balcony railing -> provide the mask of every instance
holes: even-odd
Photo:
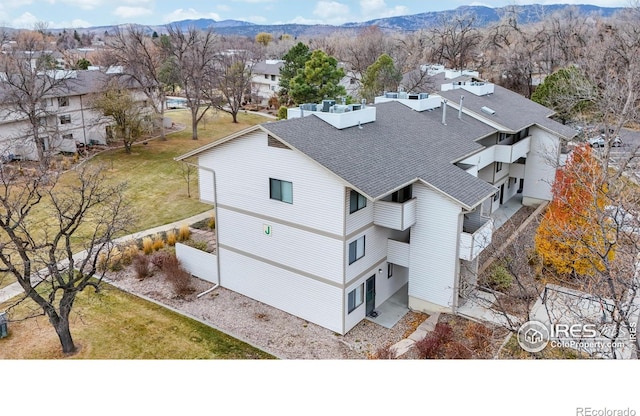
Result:
[[[478,217],[474,219],[466,219],[463,225],[463,232],[461,233],[459,247],[459,258],[463,260],[470,261],[474,260],[491,242],[493,229],[493,220],[490,218],[482,217]]]
[[[522,157],[526,156],[530,151],[530,147],[531,137],[527,137],[511,145],[495,145],[495,161],[498,162],[508,163],[512,163]]]
[[[388,228],[403,231],[415,224],[416,220],[416,199],[414,198],[403,203],[399,203],[383,201],[376,201],[374,207],[374,224]]]
[[[405,267],[409,267],[410,245],[411,244],[402,242],[396,240],[388,239],[387,254],[387,262],[399,265]]]
[[[512,163],[522,157],[526,156],[530,150],[531,137],[530,136],[510,145],[493,145],[470,157],[459,162],[459,163],[476,165],[478,170],[479,170],[495,162]]]

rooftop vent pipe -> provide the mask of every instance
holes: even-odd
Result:
[[[447,99],[443,100],[443,107],[442,120],[442,124],[446,126],[446,117],[447,103]]]
[[[495,110],[492,109],[488,107],[484,106],[482,108],[481,106],[481,111],[485,113],[490,115],[494,115],[496,113]]]
[[[464,96],[462,95],[461,94],[460,101],[458,115],[458,119],[461,120],[462,118],[462,114],[463,104]]]

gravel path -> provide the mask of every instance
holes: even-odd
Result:
[[[219,287],[200,298],[196,298],[196,293],[201,293],[212,287],[211,283],[194,278],[195,294],[183,299],[176,298],[163,276],[159,273],[140,282],[129,267],[123,271],[107,276],[108,280],[115,286],[128,292],[146,297],[186,314],[283,359],[367,359],[380,347],[391,345],[406,337],[421,322],[428,316],[411,311],[390,330],[375,323],[364,320],[344,336],[227,289]]]

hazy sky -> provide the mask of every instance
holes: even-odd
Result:
[[[407,0],[226,0],[180,0],[176,1],[156,0],[0,0],[0,26],[32,29],[37,22],[47,22],[50,28],[75,28],[126,23],[137,23],[149,25],[159,25],[186,19],[209,18],[216,20],[235,19],[260,24],[270,24],[291,23],[314,24],[319,23],[337,25],[348,22],[372,20],[376,18],[452,9],[462,5],[472,4],[499,7],[511,4],[524,4],[585,3],[608,7],[629,6],[629,0],[559,0],[555,1],[489,0],[480,1],[466,0],[429,1]]]

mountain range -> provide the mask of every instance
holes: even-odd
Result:
[[[518,5],[494,8],[482,6],[461,6],[453,10],[421,13],[417,14],[376,19],[362,22],[351,22],[339,26],[325,25],[284,24],[274,25],[260,25],[238,20],[226,20],[218,21],[211,19],[183,20],[163,25],[147,26],[148,32],[166,33],[168,24],[185,30],[192,27],[200,29],[212,29],[217,33],[223,35],[238,35],[252,37],[259,33],[264,32],[270,33],[276,37],[286,34],[296,37],[301,36],[326,36],[336,32],[356,30],[371,26],[378,26],[382,31],[395,32],[410,32],[432,27],[450,19],[452,15],[469,13],[476,15],[476,24],[481,27],[498,21],[510,8],[515,8],[522,23],[531,23],[539,21],[550,14],[571,7],[575,7],[579,14],[609,17],[626,8],[620,7],[603,7],[591,5],[571,5],[565,4],[543,5]],[[80,33],[89,32],[99,34],[112,31],[116,25],[75,29]],[[50,29],[52,33],[57,34],[65,29]],[[10,33],[15,29],[3,28]],[[122,27],[127,25],[118,25]]]
[[[478,26],[485,26],[498,21],[511,8],[515,7],[522,23],[531,23],[539,21],[548,15],[570,7],[575,7],[579,14],[588,15],[598,15],[604,17],[609,17],[626,8],[620,7],[603,7],[591,5],[570,5],[566,4],[540,5],[522,5],[493,8],[482,6],[461,6],[453,10],[434,12],[428,12],[411,15],[383,18],[361,22],[347,23],[339,26],[290,24],[274,25],[260,25],[234,20],[217,21],[209,19],[189,20],[178,21],[170,24],[183,28],[194,27],[202,29],[212,28],[217,33],[225,35],[242,35],[252,37],[261,32],[266,32],[277,36],[285,33],[294,36],[316,36],[330,34],[334,32],[352,29],[359,29],[375,25],[384,31],[403,31],[410,32],[435,26],[441,22],[446,21],[453,15],[466,13],[475,14]],[[160,33],[165,30],[165,26],[157,26],[152,28]]]

